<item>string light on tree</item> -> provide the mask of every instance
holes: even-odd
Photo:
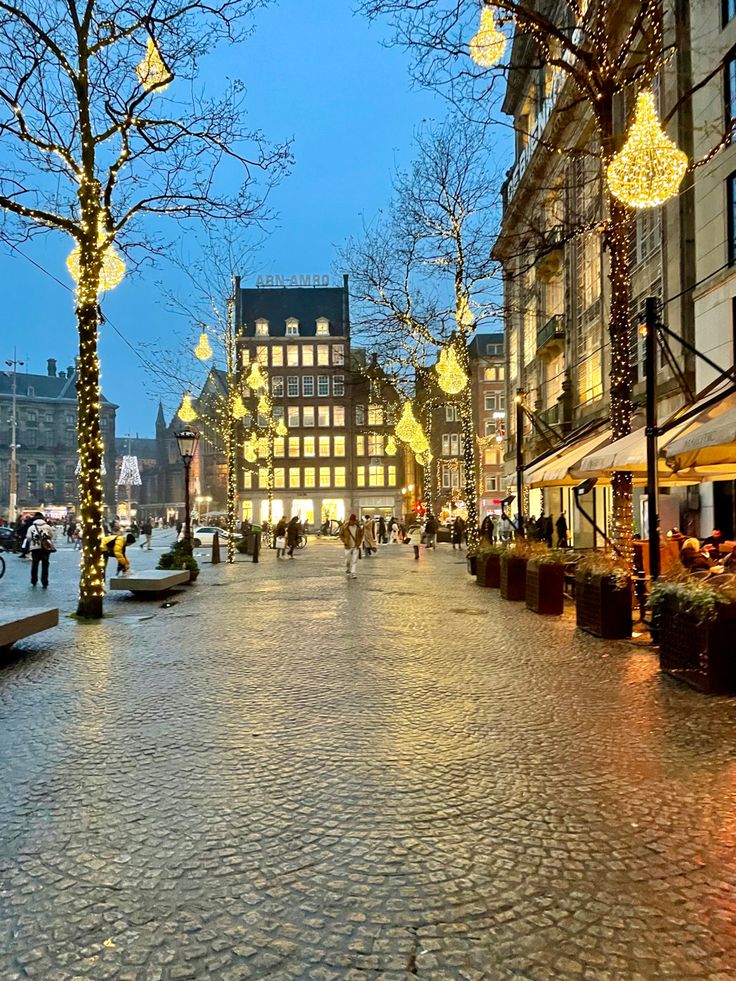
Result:
[[[468,376],[460,363],[453,345],[449,345],[440,351],[439,359],[435,367],[438,375],[438,384],[443,391],[449,394],[458,394],[468,385]]]
[[[491,5],[484,4],[481,10],[480,30],[474,35],[469,44],[470,57],[479,67],[490,68],[498,64],[502,58],[506,49],[507,39],[506,35],[497,28]]]
[[[182,403],[177,414],[182,421],[186,423],[190,423],[194,421],[199,417],[193,406],[190,394],[188,392],[183,395]]]
[[[165,65],[153,39],[149,37],[147,44],[146,55],[137,67],[137,73],[141,86],[147,91],[155,87],[158,92],[163,91],[170,83],[172,76]]]
[[[637,97],[633,121],[623,147],[613,158],[607,169],[608,185],[612,194],[626,205],[638,209],[650,208],[663,204],[677,193],[688,166],[688,158],[664,132],[657,114],[654,94],[651,89],[644,89]]]
[[[198,343],[194,349],[195,356],[200,360],[205,361],[210,359],[213,355],[213,351],[210,345],[206,331],[203,331],[201,335]]]
[[[117,286],[125,276],[126,266],[124,261],[111,243],[102,252],[102,260],[99,275],[98,295]],[[67,257],[67,268],[79,291],[80,277],[80,247],[78,244]],[[98,227],[98,246],[105,241],[107,235],[101,218]]]

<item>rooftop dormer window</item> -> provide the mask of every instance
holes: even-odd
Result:
[[[260,318],[255,321],[255,330],[256,336],[262,337],[269,336],[269,324],[267,319]]]
[[[329,322],[327,318],[319,318],[316,322],[316,336],[329,336]]]
[[[286,322],[286,336],[299,336],[299,321],[295,318],[289,318]]]

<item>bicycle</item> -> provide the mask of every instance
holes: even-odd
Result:
[[[2,578],[5,572],[6,564],[4,559],[1,553],[5,551],[0,545],[0,579]]]
[[[307,535],[300,535],[296,545],[296,549],[304,549],[307,544]]]

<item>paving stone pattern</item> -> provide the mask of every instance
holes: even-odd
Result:
[[[576,632],[571,618],[545,619],[476,586],[448,545],[414,563],[405,546],[390,546],[359,564],[357,581],[346,579],[337,545],[313,542],[296,559],[211,567],[169,607],[115,596],[107,606],[114,616],[92,627],[66,620],[56,633],[22,645],[0,665],[0,980],[181,981],[188,979],[507,979],[733,979],[736,975],[735,835],[736,831],[736,713],[732,700],[703,697],[660,675],[653,653],[626,643],[598,641]],[[31,605],[73,595],[73,557],[58,553],[49,595],[32,597]],[[17,559],[1,587],[18,603],[30,592]]]

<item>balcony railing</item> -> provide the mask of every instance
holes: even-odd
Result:
[[[564,315],[558,314],[552,316],[537,332],[537,352],[543,349],[551,342],[556,341],[560,342],[564,340]]]

